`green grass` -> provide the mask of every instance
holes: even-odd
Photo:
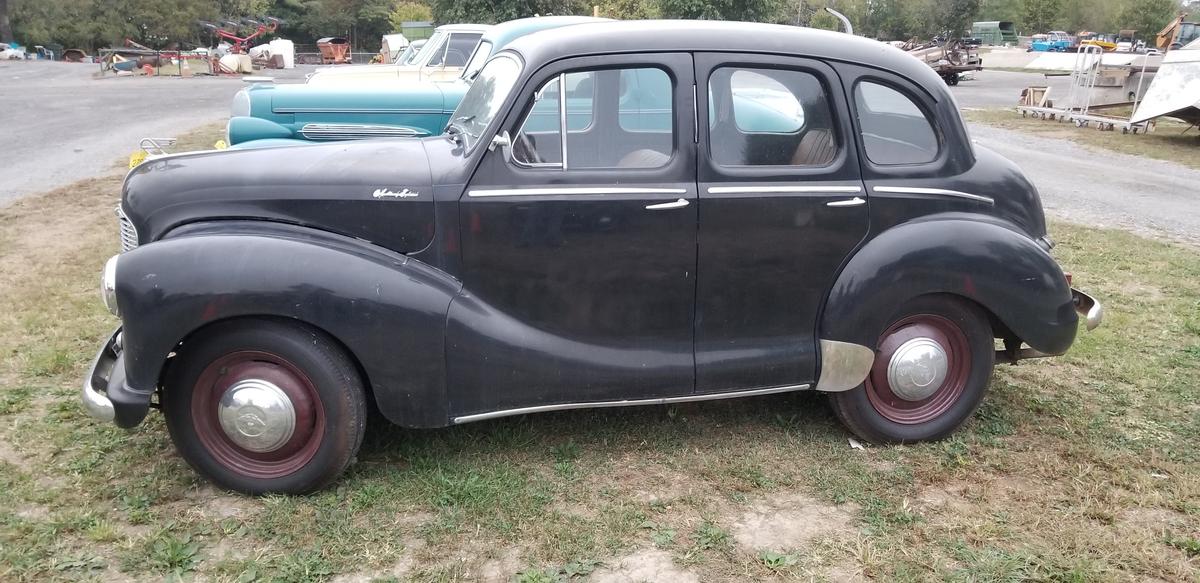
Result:
[[[357,463],[333,488],[310,496],[248,498],[219,492],[201,480],[175,454],[158,413],[131,432],[90,421],[78,407],[76,387],[99,341],[116,325],[95,296],[97,272],[118,244],[111,212],[120,178],[102,178],[29,199],[0,211],[0,314],[0,486],[0,581],[28,581],[193,578],[217,581],[326,581],[341,573],[385,580],[466,581],[480,580],[579,581],[647,555],[706,581],[825,580],[858,575],[889,581],[1195,581],[1200,523],[1200,382],[1200,255],[1195,250],[1110,231],[1054,223],[1055,253],[1079,286],[1097,294],[1107,305],[1106,325],[1079,338],[1067,356],[997,368],[990,396],[973,420],[948,441],[927,444],[853,450],[819,394],[796,394],[682,406],[562,412],[422,431],[370,426]],[[843,517],[818,531],[751,549],[739,541],[740,524],[763,504],[788,525],[806,524],[804,511],[784,503],[796,494]]]
[[[1112,131],[1098,131],[1095,127],[1077,128],[1071,123],[1023,117],[1014,109],[978,109],[966,110],[962,113],[967,121],[1049,137],[1065,139],[1084,145],[1116,152],[1175,162],[1193,168],[1200,168],[1200,134],[1195,130],[1189,130],[1187,124],[1166,118],[1160,118],[1154,131],[1143,134],[1122,134],[1120,130]],[[1124,115],[1130,114],[1126,109]]]

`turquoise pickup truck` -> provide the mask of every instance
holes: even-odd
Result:
[[[234,98],[225,141],[232,148],[247,148],[384,137],[417,137],[440,134],[476,75],[488,58],[515,39],[542,30],[602,20],[590,17],[564,16],[547,16],[514,20],[490,27],[483,36],[460,76],[450,81],[406,83],[359,83],[333,86],[304,84],[288,85],[259,84],[239,91]]]

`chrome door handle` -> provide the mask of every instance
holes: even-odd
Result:
[[[653,204],[645,206],[645,209],[650,210],[666,210],[686,207],[690,202],[684,198],[680,198],[675,201],[664,203]]]
[[[832,207],[850,207],[862,205],[866,202],[863,198],[857,196],[849,199],[827,202],[825,206]]]

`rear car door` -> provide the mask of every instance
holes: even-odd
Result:
[[[699,223],[696,348],[698,393],[807,384],[814,381],[818,358],[817,326],[821,307],[842,264],[868,232],[868,209],[842,86],[834,70],[817,60],[766,55],[707,53],[695,57],[699,102],[699,159],[698,163]]]
[[[692,61],[689,54],[650,54],[568,59],[545,67],[530,79],[501,128],[512,136],[512,147],[487,151],[460,201],[461,248],[465,294],[451,306],[447,352],[452,411],[459,417],[526,407],[690,395],[694,387],[693,337],[696,275],[696,201]]]

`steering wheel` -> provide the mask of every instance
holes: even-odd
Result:
[[[537,151],[532,139],[528,134],[523,133],[519,133],[513,147],[514,151],[514,158],[535,164],[545,162]],[[517,156],[518,152],[522,155]]]

